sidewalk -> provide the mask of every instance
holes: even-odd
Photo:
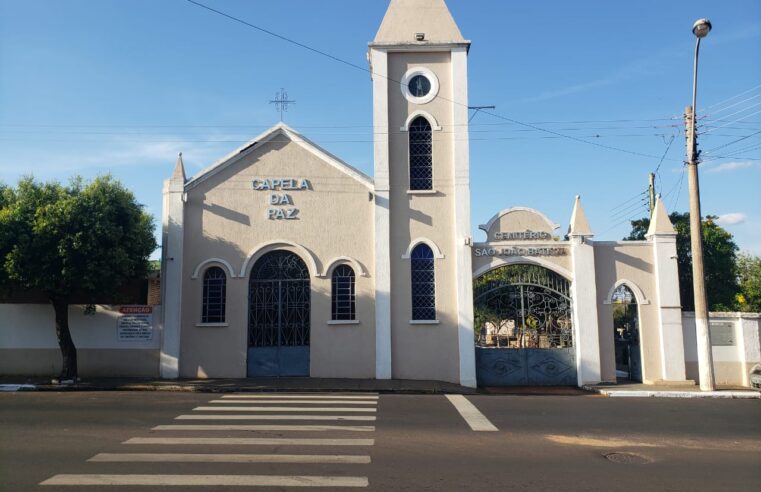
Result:
[[[675,385],[663,384],[656,385],[637,383],[602,383],[595,385],[586,385],[582,388],[588,391],[595,392],[608,397],[650,397],[673,398],[716,398],[739,399],[761,399],[761,391],[743,387],[719,387],[714,391],[707,392],[701,391],[698,385],[674,384]]]
[[[475,389],[441,381],[352,379],[324,378],[261,378],[239,379],[186,379],[170,380],[135,378],[86,378],[74,384],[52,384],[50,378],[1,376],[0,381],[0,391],[163,391],[220,393],[237,392],[319,392],[329,391],[344,392],[365,392],[423,394],[475,394],[479,392]]]

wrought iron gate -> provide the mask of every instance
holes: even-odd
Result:
[[[310,290],[309,273],[305,264],[295,253],[278,250],[267,253],[256,262],[252,269],[249,282],[249,299],[247,373],[248,377],[263,376],[309,376],[310,314]]]
[[[517,385],[577,385],[569,280],[541,266],[519,264],[499,267],[478,277],[474,282],[474,304],[476,339],[477,383],[482,386]]]

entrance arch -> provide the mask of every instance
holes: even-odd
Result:
[[[258,259],[250,271],[249,283],[247,377],[266,376],[309,376],[310,344],[310,313],[311,297],[309,271],[303,260],[293,252],[282,250],[275,250],[265,254]]]
[[[571,292],[569,280],[545,267],[533,264],[508,264],[485,272],[475,278],[473,287],[477,377],[478,384],[482,386],[523,385],[575,385],[577,381],[573,333]]]
[[[639,320],[639,312],[637,298],[631,288],[626,283],[622,283],[615,288],[610,297],[610,302],[613,308],[614,343],[616,371],[616,377],[628,380],[642,382],[642,371]]]

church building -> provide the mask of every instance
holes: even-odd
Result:
[[[163,192],[162,301],[160,376],[168,378],[237,378],[269,376],[442,380],[468,386],[514,384],[589,384],[624,377],[649,382],[686,380],[686,370],[674,232],[661,201],[657,202],[646,241],[596,242],[578,197],[569,194],[570,225],[567,232],[539,211],[495,200],[496,214],[481,226],[487,238],[480,243],[472,237],[470,200],[468,106],[468,53],[471,43],[463,37],[443,0],[392,0],[368,52],[373,91],[374,173],[370,178],[286,124],[279,123],[192,177],[186,176],[181,154]]]

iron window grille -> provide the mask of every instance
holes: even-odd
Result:
[[[223,270],[218,267],[212,267],[205,271],[203,279],[202,310],[202,323],[225,323],[226,290],[226,276]]]
[[[436,320],[434,257],[432,250],[427,244],[418,244],[412,251],[410,256],[411,260],[411,281],[412,303],[412,320]]]
[[[408,134],[409,136],[409,156],[410,190],[433,190],[432,179],[432,129],[430,124],[426,118],[419,116],[410,123]]]
[[[347,265],[339,265],[334,270],[332,274],[332,320],[356,320],[355,297],[355,274],[353,269]]]

